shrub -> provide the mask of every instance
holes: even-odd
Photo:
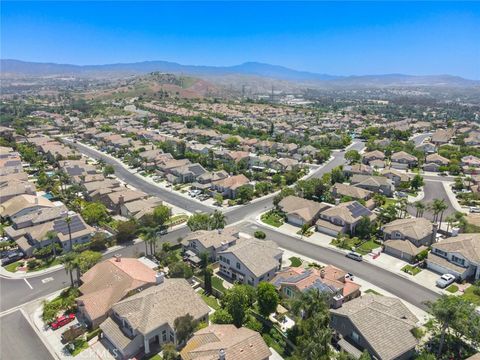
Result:
[[[32,270],[40,266],[41,264],[42,263],[38,260],[34,259],[27,261],[27,266],[28,270]]]
[[[412,335],[418,340],[422,338],[423,337],[425,333],[421,328],[416,327],[411,330]]]
[[[99,335],[102,330],[99,328],[96,329],[90,332],[86,335],[86,340],[87,342],[94,338],[94,337]]]
[[[255,230],[254,237],[260,239],[265,239],[266,237],[266,236],[265,232],[258,230],[256,232]]]
[[[422,261],[426,259],[428,255],[428,249],[424,249],[426,250],[423,250],[415,256],[415,261],[418,262]]]

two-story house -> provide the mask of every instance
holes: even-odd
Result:
[[[270,281],[281,268],[283,251],[279,249],[276,243],[272,241],[266,241],[251,238],[243,240],[235,245],[223,251],[218,251],[218,257],[220,265],[219,273],[233,280],[250,285],[256,286],[262,281]]]
[[[123,359],[130,358],[141,352],[149,354],[154,348],[158,350],[161,346],[167,343],[178,344],[175,329],[175,320],[188,314],[196,321],[208,322],[208,317],[210,309],[185,279],[164,279],[161,274],[157,279],[157,284],[122,300],[112,306],[109,317],[100,324],[104,336],[118,351]]]
[[[391,155],[391,167],[398,169],[405,169],[415,167],[418,163],[418,158],[404,151],[400,151]]]
[[[186,236],[182,241],[184,252],[192,251],[198,258],[203,254],[208,254],[209,259],[212,261],[217,261],[217,252],[225,250],[234,245],[237,244],[237,241],[242,240],[239,229],[233,226],[223,229],[207,231],[209,230],[201,230],[193,232]]]
[[[381,230],[384,236],[384,244],[385,252],[391,255],[410,262],[413,262],[416,256],[422,251],[427,249],[431,244],[435,242],[436,234],[438,226],[425,218],[408,218],[404,219],[398,219],[382,226]]]
[[[320,219],[317,220],[316,225],[316,230],[331,236],[336,236],[340,233],[349,233],[353,234],[358,223],[364,216],[372,220],[377,216],[369,209],[356,201],[351,201],[349,202],[341,203],[320,213]]]
[[[448,238],[432,245],[432,249],[427,259],[427,267],[432,270],[441,274],[448,273],[454,275],[460,280],[464,280],[468,278],[472,278],[476,280],[480,279],[480,234],[475,233],[473,234],[461,234],[457,236]]]

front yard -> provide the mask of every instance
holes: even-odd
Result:
[[[419,267],[415,267],[407,264],[401,270],[406,273],[414,276],[421,272],[422,271]]]
[[[355,237],[342,236],[341,238],[332,239],[331,244],[339,248],[349,250],[355,249],[355,251],[363,255],[370,253],[374,249],[378,248],[382,245],[372,240],[363,241],[359,238]]]
[[[476,305],[476,306],[480,306],[480,281],[476,281],[478,282],[474,285],[469,286],[466,290],[465,288],[464,294],[462,296],[464,299]]]
[[[261,216],[261,221],[269,225],[276,227],[280,227],[284,222],[284,218],[282,214],[277,211],[273,210],[271,210]]]

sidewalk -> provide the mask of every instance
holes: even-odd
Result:
[[[408,274],[401,270],[406,265],[410,263],[381,252],[377,258],[373,258],[373,253],[372,252],[362,257],[364,261],[371,264],[405,278],[442,295],[444,292],[436,286],[435,282],[439,275],[427,269],[423,269],[420,273],[415,276]],[[315,231],[310,237],[304,237],[295,233],[301,229],[290,224],[284,224],[278,228],[264,223],[260,220],[262,213],[255,219],[257,223],[270,229],[312,244],[315,245],[330,249],[339,253],[346,254],[350,251],[349,250],[341,249],[329,243],[335,238]]]
[[[356,276],[355,275],[353,281],[361,286],[361,290],[363,294],[369,293],[370,291],[378,293],[385,296],[395,297],[398,298],[398,297],[375,285]],[[428,314],[424,311],[408,302],[407,302],[402,299],[400,299],[419,319],[422,324],[428,320]],[[308,257],[298,254],[293,251],[282,249],[284,251],[284,255],[285,259],[289,259],[291,257],[296,257],[300,258],[303,262],[312,263],[316,263],[323,266],[329,265],[312,259]]]
[[[218,208],[212,204],[206,203],[199,200],[191,197],[186,194],[182,193],[179,191],[173,190],[173,188],[169,188],[162,184],[154,181],[149,177],[140,175],[137,171],[130,168],[124,163],[119,159],[92,146],[83,142],[77,140],[77,144],[86,147],[91,150],[101,154],[115,161],[127,171],[131,174],[163,190],[173,192],[178,195],[190,200],[212,208],[213,209]],[[74,144],[73,143],[70,138],[66,137],[63,139],[70,144]],[[82,155],[88,157],[88,156],[84,154]],[[182,209],[185,213],[187,211]]]

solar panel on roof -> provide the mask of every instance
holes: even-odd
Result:
[[[75,216],[71,218],[70,229],[72,233],[80,231],[86,229],[84,223],[80,220],[79,216]],[[66,219],[59,219],[54,222],[54,231],[64,234],[68,234],[68,226],[65,220]]]
[[[359,217],[363,216],[367,216],[371,214],[370,210],[366,208],[362,205],[359,203],[355,202],[347,206],[347,207],[352,214],[352,216],[356,218]]]

